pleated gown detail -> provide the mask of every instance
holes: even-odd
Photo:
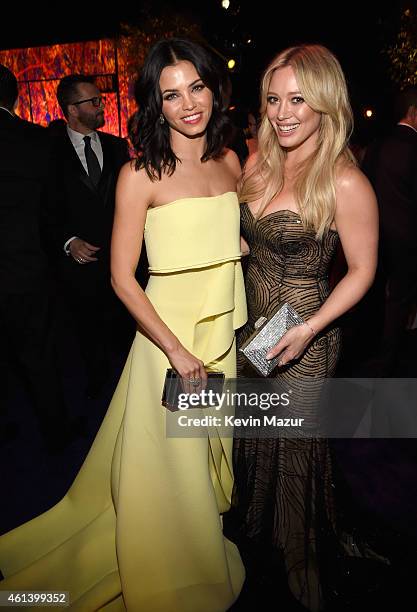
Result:
[[[64,590],[70,592],[70,609],[86,612],[95,610],[141,612],[225,612],[238,597],[244,578],[244,570],[237,548],[223,536],[220,514],[229,509],[233,482],[231,454],[233,440],[221,438],[213,427],[204,438],[170,438],[166,436],[167,411],[160,403],[166,368],[171,367],[164,353],[138,331],[120,380],[104,420],[87,457],[67,495],[53,508],[0,538],[0,567],[6,579],[1,583],[2,590]],[[184,345],[207,365],[224,371],[227,377],[235,377],[236,365],[234,331],[246,322],[244,286],[240,262],[239,205],[234,191],[217,196],[179,199],[164,206],[148,210],[145,228],[145,238],[151,274],[146,292],[159,315]]]

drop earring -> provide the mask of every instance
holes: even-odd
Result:
[[[161,113],[159,118],[159,122],[162,126],[165,122],[165,119],[162,113]]]

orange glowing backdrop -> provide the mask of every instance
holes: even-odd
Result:
[[[131,90],[133,86],[133,78],[129,75],[128,62],[123,51],[123,46],[118,46],[115,41],[108,39],[104,40],[0,51],[0,62],[13,71],[19,82],[19,100],[17,112],[22,118],[47,126],[51,120],[63,117],[56,99],[56,90],[59,80],[64,76],[74,73],[81,73],[91,75],[97,78],[97,85],[106,96],[106,122],[104,131],[117,135],[127,136],[127,118],[136,110]]]

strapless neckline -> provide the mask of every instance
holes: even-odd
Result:
[[[210,196],[192,196],[179,198],[165,204],[153,207],[149,207],[147,212],[155,211],[166,208],[171,206],[185,201],[194,200],[202,200],[217,199],[229,195],[233,195],[237,196],[236,192],[232,191],[228,191],[221,194]]]
[[[292,214],[298,217],[299,218],[301,218],[299,214],[295,211],[293,211],[289,209],[281,209],[273,211],[265,215],[264,215],[258,219],[256,219],[249,206],[245,201],[242,205],[246,207],[252,218],[256,221],[261,221],[264,219],[273,215],[282,213],[289,214],[287,213]]]
[[[239,205],[236,191],[210,196],[199,196],[179,198],[170,203],[150,209],[146,217],[144,233],[150,272],[155,273],[180,271],[217,264],[226,261],[235,261],[240,258],[240,230]]]
[[[260,222],[265,219],[274,215],[285,214],[289,214],[298,217],[301,221],[301,217],[299,213],[290,209],[280,209],[264,215],[258,219],[256,219],[247,203],[245,202],[241,205],[246,206],[250,216],[254,222]],[[336,229],[328,228],[330,232],[338,233]]]

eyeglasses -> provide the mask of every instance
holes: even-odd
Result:
[[[105,104],[106,100],[104,96],[96,96],[98,97],[94,97],[87,99],[86,99],[71,103],[71,104],[76,105],[78,105],[89,102],[93,102],[92,103],[94,107],[98,107],[102,104],[101,103]]]

